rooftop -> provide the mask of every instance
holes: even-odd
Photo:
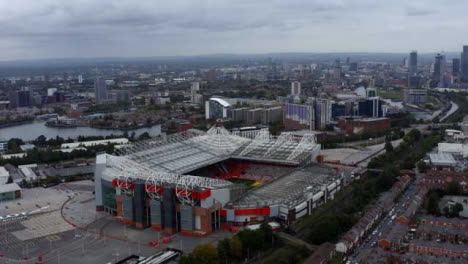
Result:
[[[8,183],[10,184],[6,184],[0,185],[0,193],[3,193],[16,191],[20,191],[22,189],[15,183]]]
[[[457,163],[452,154],[445,152],[440,152],[438,153],[430,153],[429,156],[431,163],[437,166],[455,166]]]

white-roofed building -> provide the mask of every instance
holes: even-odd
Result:
[[[442,167],[452,167],[456,166],[457,162],[451,153],[444,152],[440,152],[438,153],[433,153],[429,154],[430,162],[433,166]]]
[[[10,176],[8,171],[4,168],[6,167],[0,166],[0,185],[6,184],[8,181],[9,176]]]
[[[441,152],[445,153],[449,153],[457,156],[461,156],[465,157],[467,155],[464,155],[464,149],[463,144],[457,143],[438,143],[438,152],[441,153]]]
[[[117,138],[113,139],[98,140],[92,141],[77,142],[69,143],[65,143],[61,145],[61,149],[72,149],[81,147],[94,146],[99,145],[116,144],[120,145],[121,144],[128,144],[129,140],[126,138]]]
[[[29,164],[25,165],[22,165],[18,166],[18,169],[22,177],[14,180],[15,183],[19,183],[23,181],[23,179],[29,182],[29,181],[36,180],[37,178],[37,176],[35,172],[34,171],[35,168],[37,168],[37,164]]]
[[[211,119],[226,118],[228,117],[228,113],[231,108],[232,107],[230,102],[227,101],[230,99],[217,97],[213,97],[206,101],[205,104],[205,115],[206,119]]]

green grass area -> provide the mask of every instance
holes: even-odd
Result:
[[[241,179],[230,179],[229,181],[236,184],[242,184],[246,186],[250,189],[250,188],[254,188],[256,186],[253,186],[255,182],[256,181],[251,180]]]
[[[378,89],[377,92],[377,96],[379,96],[385,99],[390,99],[393,101],[403,101],[403,91],[399,89],[388,90],[386,89]]]

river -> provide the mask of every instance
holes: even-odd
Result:
[[[45,126],[45,122],[36,121],[34,122],[21,125],[3,128],[0,129],[0,140],[8,140],[12,138],[20,138],[26,141],[35,140],[38,136],[43,135],[47,138],[59,136],[66,139],[70,137],[74,139],[80,136],[107,136],[112,134],[117,135],[125,133],[121,130],[105,129],[100,129],[88,127],[64,128],[51,127]],[[136,137],[145,132],[148,132],[150,136],[154,137],[155,136],[161,135],[161,126],[160,124],[149,127],[141,128],[127,131],[129,135],[133,132],[135,132]]]

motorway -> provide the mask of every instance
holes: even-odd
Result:
[[[411,183],[388,214],[385,215],[372,231],[354,251],[353,255],[348,258],[347,264],[354,264],[361,263],[367,258],[368,254],[373,252],[373,248],[377,247],[378,242],[383,236],[383,234],[389,233],[395,223],[395,218],[403,214],[408,206],[411,202],[417,193],[417,187],[422,177],[418,171],[416,171],[416,176],[415,181]]]

